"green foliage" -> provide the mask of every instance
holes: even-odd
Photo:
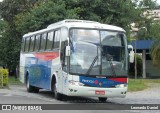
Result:
[[[9,29],[4,29],[6,30],[4,34],[3,32],[2,35],[4,37],[0,37],[0,59],[3,61],[1,61],[3,65],[7,65],[7,68],[12,69],[14,69],[17,65],[19,60],[20,48],[20,44],[21,40],[18,36],[18,35],[14,33],[17,31]]]
[[[157,67],[158,65],[160,69],[160,39],[158,40],[156,40],[153,45],[151,49],[151,54],[153,62],[153,64],[157,65]]]
[[[128,84],[128,91],[140,91],[145,89],[148,88],[147,83],[146,85],[144,81],[140,79],[135,79],[137,80],[133,79],[129,79]]]
[[[8,79],[9,85],[21,85],[22,83],[18,80],[20,79],[18,79],[13,76],[9,76],[9,81]]]
[[[137,76],[141,77],[142,75],[142,58],[138,55],[136,55],[137,67]],[[133,77],[134,75],[135,77],[135,60],[134,63],[132,63],[130,64],[129,75]]]
[[[141,0],[139,3],[139,7],[142,7],[146,9],[153,9],[157,8],[158,4],[157,4],[156,0]]]
[[[130,23],[134,22],[138,20],[140,14],[140,10],[135,8],[135,4],[131,2],[131,0],[95,0],[63,0],[67,2],[66,3],[67,9],[72,9],[76,10],[76,12],[79,16],[80,19],[90,20],[97,21],[107,24],[111,24],[119,26],[125,28],[127,31],[127,28],[129,28]]]
[[[22,1],[16,0],[5,0],[2,2],[0,2],[0,12],[1,16],[3,19],[4,20],[3,23],[5,22],[5,26],[1,27],[0,28],[1,28],[3,32],[1,32],[0,43],[0,61],[2,64],[3,65],[7,66],[7,68],[11,69],[15,69],[15,68],[18,64],[19,60],[21,36],[16,30],[15,22],[15,16],[20,13],[22,12],[26,12],[27,10],[31,8],[32,4],[31,0],[20,0]]]
[[[157,83],[159,84],[160,83],[160,79],[130,79],[129,77],[128,86],[128,90],[131,91],[140,91],[148,88],[153,86],[154,83],[158,84]],[[152,86],[149,86],[150,83],[152,83]]]
[[[24,12],[31,8],[34,4],[36,1],[37,0],[3,0],[3,2],[0,2],[0,10],[1,14],[0,12],[2,18],[6,21],[9,22],[14,20],[15,15],[20,14],[18,13]]]
[[[3,83],[3,86],[7,86],[8,85],[8,70],[7,69],[0,69],[0,86],[2,86],[2,83]],[[3,79],[2,79],[3,76]],[[2,80],[4,80],[2,81]]]
[[[24,34],[32,31],[39,30],[39,29],[46,28],[48,25],[64,19],[69,18],[78,18],[78,17],[74,11],[75,10],[68,10],[64,7],[66,7],[65,2],[61,1],[61,0],[57,2],[51,1],[53,0],[48,0],[48,1],[44,3],[44,2],[39,3],[39,5],[38,6],[34,6],[31,10],[25,13],[21,13],[16,16],[16,20],[15,22],[16,26],[16,30],[21,34]]]

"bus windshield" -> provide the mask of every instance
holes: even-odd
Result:
[[[81,29],[71,29],[70,32],[70,44],[71,48],[70,65],[70,73],[72,73],[80,75],[96,76],[100,75],[105,76],[127,76],[127,51],[126,46],[127,46],[126,42],[126,38],[124,33],[115,31],[101,30]]]

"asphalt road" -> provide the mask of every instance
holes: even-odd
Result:
[[[83,104],[81,105],[88,104],[93,104],[98,105],[102,104],[106,106],[112,104],[153,104],[160,104],[160,89],[159,84],[150,84],[154,87],[144,90],[145,91],[132,92],[128,92],[126,98],[109,98],[106,103],[100,103],[97,98],[93,98],[77,97],[64,97],[66,98],[62,101],[59,101],[55,99],[54,98],[52,92],[51,92],[44,90],[40,90],[40,92],[38,93],[28,93],[24,85],[10,85],[10,88],[8,89],[0,89],[0,104]],[[139,111],[135,110],[127,111],[122,111],[118,110],[120,111],[107,111],[107,113],[112,113],[116,112],[121,113],[133,113],[146,112],[150,113],[151,112],[156,113],[160,113],[160,111]],[[98,111],[94,110],[89,110],[85,111],[83,110],[84,113],[106,113],[106,110],[102,110]],[[62,113],[67,111],[63,111],[63,107],[61,111],[53,111],[59,113]],[[76,113],[82,112],[80,111],[76,111]],[[46,112],[48,113],[50,111]],[[73,112],[68,112],[71,113]],[[38,113],[40,113],[39,111]]]

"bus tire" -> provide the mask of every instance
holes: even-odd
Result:
[[[39,93],[39,88],[35,87],[34,86],[33,92],[35,93]],[[32,87],[33,87],[33,86],[32,85]]]
[[[102,102],[106,102],[107,98],[103,97],[98,97],[99,101]]]
[[[63,97],[62,94],[58,93],[57,90],[56,83],[54,83],[53,86],[53,90],[55,99],[60,100],[62,100]]]
[[[34,87],[29,84],[29,77],[27,75],[26,79],[26,83],[27,91],[29,92],[33,92],[34,91]]]

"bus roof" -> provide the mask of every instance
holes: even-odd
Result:
[[[65,20],[51,24],[46,28],[38,31],[32,32],[30,32],[24,35],[23,37],[28,37],[33,35],[42,33],[46,31],[58,28],[64,26],[69,28],[74,27],[86,28],[101,29],[105,29],[109,30],[118,31],[125,32],[125,30],[123,28],[111,25],[103,24],[98,22],[86,20],[81,20],[71,19],[67,19]]]

